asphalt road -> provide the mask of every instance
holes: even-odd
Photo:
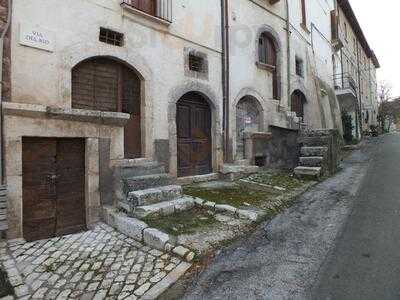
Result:
[[[367,143],[366,147],[355,152],[343,162],[341,171],[333,177],[321,183],[301,196],[296,204],[269,222],[263,224],[257,232],[222,251],[211,265],[194,281],[185,294],[184,299],[370,299],[400,299],[400,275],[400,136],[384,136]]]
[[[375,148],[372,161],[355,202],[352,212],[336,245],[323,266],[312,299],[349,299],[354,300],[361,299],[365,300],[372,299],[400,299],[400,135],[391,134],[380,138],[380,145]]]

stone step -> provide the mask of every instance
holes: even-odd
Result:
[[[251,159],[238,159],[240,160],[235,160],[234,164],[236,165],[243,166],[250,166],[251,161],[249,160]]]
[[[175,199],[181,197],[182,193],[182,187],[177,185],[170,185],[168,186],[164,186],[130,192],[128,195],[127,201],[133,205],[131,206],[138,206],[149,205],[161,202]]]
[[[218,180],[219,178],[219,174],[217,173],[209,173],[211,174],[200,175],[184,177],[177,178],[177,183],[181,185],[189,185],[195,183],[200,183],[205,182]]]
[[[324,157],[318,156],[311,156],[307,157],[300,157],[300,166],[313,167],[321,167],[323,163]]]
[[[299,143],[303,144],[303,146],[311,147],[315,147],[317,146],[319,147],[324,146],[328,146],[331,141],[331,137],[322,136],[320,137],[314,136],[316,137],[311,137],[305,136],[307,137],[301,137],[298,139]]]
[[[115,170],[118,170],[119,175],[125,178],[133,177],[138,176],[151,175],[165,173],[165,167],[157,161],[153,161],[148,159],[133,159],[131,160],[120,160],[113,163]]]
[[[121,168],[121,175],[126,178],[137,176],[139,176],[152,175],[165,173],[165,167],[157,162],[151,161],[153,162],[148,162],[142,165],[135,166],[129,167],[125,167]]]
[[[328,151],[328,147],[302,147],[301,150],[301,156],[304,157],[325,156],[326,155]]]
[[[320,167],[309,167],[301,166],[296,168],[295,167],[294,174],[298,177],[306,177],[317,178],[317,179],[321,176],[322,168]]]
[[[163,173],[158,174],[131,177],[129,178],[125,178],[126,187],[128,191],[129,192],[148,189],[158,187],[165,186],[173,184],[174,180],[169,174]]]
[[[184,211],[193,208],[195,204],[195,200],[191,197],[181,197],[176,199],[168,201],[158,203],[154,204],[135,207],[135,208],[132,212],[133,216],[140,219],[150,216],[159,215],[165,216],[170,215],[178,211]]]

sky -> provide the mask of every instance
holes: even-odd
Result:
[[[400,96],[400,35],[400,1],[396,0],[381,0],[377,1],[367,0],[349,0],[357,17],[370,46],[375,52],[382,68],[378,70],[378,82],[385,81],[389,83],[392,87],[392,96]]]

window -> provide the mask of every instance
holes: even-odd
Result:
[[[347,24],[348,23],[344,22],[344,32],[346,43],[348,39],[348,35]]]
[[[264,33],[263,32],[260,36],[259,41],[259,61],[260,63],[268,65],[275,68],[276,66],[276,52],[274,44],[272,39],[268,34]]]
[[[304,77],[304,64],[302,59],[296,56],[295,60],[296,68],[296,75],[301,76],[299,77]]]
[[[307,25],[307,20],[306,11],[306,7],[305,0],[301,0],[301,7],[302,19],[301,26],[302,24],[305,28]]]
[[[117,46],[123,46],[124,35],[121,33],[116,32],[109,29],[104,28],[100,28],[99,41],[112,45]]]
[[[260,35],[258,43],[258,60],[257,65],[261,68],[265,69],[272,73],[273,79],[273,99],[279,99],[280,95],[279,94],[279,84],[278,80],[277,59],[277,52],[275,44],[275,41],[269,33],[265,32]]]
[[[200,72],[204,72],[204,58],[191,53],[190,55],[189,53],[189,68],[191,71]]]

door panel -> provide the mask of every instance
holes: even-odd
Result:
[[[23,230],[24,238],[29,241],[48,238],[64,234],[77,232],[85,229],[85,216],[86,212],[85,205],[85,151],[84,140],[80,139],[25,138],[24,138],[23,139]]]
[[[22,153],[23,165],[23,229],[25,239],[29,241],[47,238],[54,236],[54,232],[56,225],[56,191],[53,184],[56,173],[55,163],[56,155],[56,144],[54,140],[50,139],[37,139],[23,138],[23,149]]]
[[[207,174],[212,171],[211,162],[211,114],[209,106],[202,97],[193,93],[191,93],[184,96],[177,104],[177,123],[178,145],[178,176],[189,176]]]
[[[56,235],[60,235],[67,234],[83,230],[85,229],[85,216],[86,212],[85,205],[84,191],[85,185],[85,154],[84,140],[80,139],[60,139],[57,144],[57,191],[57,220]]]

